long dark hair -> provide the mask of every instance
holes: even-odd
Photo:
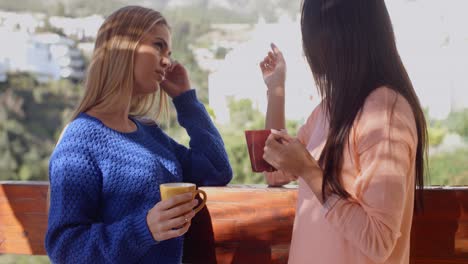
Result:
[[[410,103],[416,122],[418,140],[416,158],[416,182],[415,209],[422,209],[422,192],[424,184],[424,175],[427,140],[427,130],[424,114],[414,89],[396,48],[395,38],[390,18],[384,0],[303,0],[301,24],[304,52],[310,66],[320,94],[324,101],[324,108],[330,122],[330,128],[326,144],[319,160],[324,174],[322,194],[324,201],[330,193],[334,193],[343,198],[349,198],[349,194],[343,187],[339,177],[342,169],[344,147],[349,138],[350,131],[357,116],[362,108],[367,97],[374,90],[382,86],[386,86],[403,96]]]

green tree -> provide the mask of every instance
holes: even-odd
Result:
[[[460,149],[453,152],[432,155],[429,159],[428,181],[426,185],[468,185],[468,165],[467,161],[468,153],[468,149]]]
[[[204,103],[208,103],[208,73],[200,68],[191,49],[191,45],[197,37],[209,31],[210,22],[207,18],[206,13],[199,8],[194,7],[193,9],[182,8],[174,10],[169,10],[164,14],[168,20],[172,30],[172,40],[173,58],[182,63],[187,69],[189,73],[192,86],[197,90],[198,98]]]
[[[0,263],[5,264],[49,264],[51,263],[48,257],[46,256],[34,256],[20,255],[16,255],[10,254],[12,255],[0,255]]]
[[[447,132],[447,128],[442,126],[443,125],[439,122],[428,127],[428,136],[429,146],[437,146],[441,144]]]
[[[31,76],[22,74],[9,76],[9,83],[4,85],[0,89],[0,100],[2,107],[0,111],[0,179],[5,180],[47,180],[48,159],[52,151],[60,131],[68,119],[63,115],[75,106],[81,90],[71,83],[65,80],[46,84],[37,84]]]
[[[463,109],[465,110],[450,113],[445,122],[445,123],[449,130],[456,133],[465,138],[468,138],[468,109]]]

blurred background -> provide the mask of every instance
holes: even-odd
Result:
[[[286,111],[288,132],[293,135],[319,101],[310,71],[302,54],[299,20],[300,1],[281,0],[39,0],[0,0],[0,180],[46,181],[48,177],[48,160],[60,133],[83,92],[83,81],[93,48],[97,31],[106,16],[116,9],[125,5],[141,5],[161,11],[171,23],[173,38],[173,57],[188,67],[193,86],[197,91],[200,100],[204,103],[223,136],[235,176],[232,183],[253,184],[265,183],[261,174],[252,174],[245,142],[243,130],[263,128],[266,108],[266,91],[258,65],[269,49],[271,41],[276,43],[283,52],[288,65]],[[429,127],[429,171],[426,177],[426,185],[468,185],[468,31],[467,0],[386,0],[394,26],[399,50],[425,111]],[[180,142],[188,144],[188,136],[178,125],[173,110],[168,118],[160,121],[165,130]],[[5,256],[0,256],[0,263],[49,263],[46,257]]]

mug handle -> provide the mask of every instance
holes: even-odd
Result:
[[[193,192],[194,194],[194,198],[197,194],[201,194],[202,198],[202,202],[194,209],[195,213],[198,213],[205,205],[207,200],[207,196],[205,192],[202,190],[201,190],[198,189]]]

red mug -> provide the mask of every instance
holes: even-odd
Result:
[[[263,130],[245,130],[245,134],[251,165],[253,172],[272,172],[277,170],[273,166],[268,163],[263,159],[265,143],[268,137],[271,133],[271,130],[267,129]]]

